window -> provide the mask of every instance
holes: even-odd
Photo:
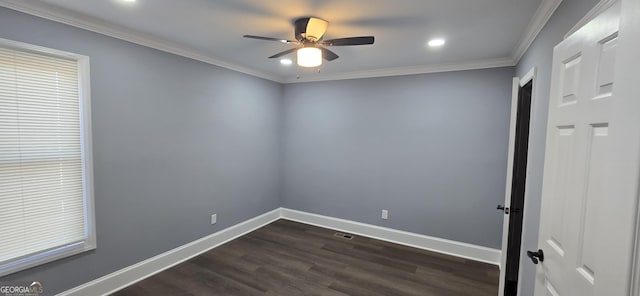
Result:
[[[11,273],[95,248],[95,235],[93,205],[89,91],[89,61],[87,57],[0,39],[0,276]]]

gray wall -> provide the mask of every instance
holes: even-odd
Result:
[[[520,295],[527,296],[533,295],[535,279],[535,267],[526,256],[526,250],[536,250],[538,245],[538,228],[540,216],[540,207],[546,135],[547,116],[551,77],[551,66],[554,46],[563,40],[563,37],[599,0],[564,0],[520,61],[516,68],[517,75],[521,77],[527,73],[531,68],[536,67],[537,71],[537,76],[534,82],[535,93],[533,115],[530,125],[530,142],[527,184],[527,198],[524,218],[521,263],[521,269],[522,287]]]
[[[75,28],[0,8],[0,37],[87,55],[91,58],[92,105],[96,215],[98,250],[61,260],[1,278],[0,282],[40,280],[43,284],[47,295],[73,287],[279,207],[279,170],[281,85],[228,70]],[[211,213],[218,213],[218,225],[210,225]]]
[[[285,85],[283,155],[284,169],[283,203],[285,207],[499,249],[501,245],[502,222],[503,216],[494,207],[504,202],[511,92],[511,80],[514,74],[514,67],[418,75]],[[381,209],[389,209],[389,220],[380,220]]]

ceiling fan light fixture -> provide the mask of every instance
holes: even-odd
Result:
[[[297,50],[297,64],[302,67],[316,67],[322,65],[322,52],[320,48],[314,47],[304,47]]]

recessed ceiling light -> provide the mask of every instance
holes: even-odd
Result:
[[[136,2],[136,0],[121,0],[119,1],[131,3],[133,2]]]
[[[290,59],[281,59],[280,62],[283,65],[290,65],[294,62]]]
[[[436,47],[443,46],[445,44],[445,40],[440,38],[436,38],[438,39],[433,39],[428,42],[428,45],[431,47]]]

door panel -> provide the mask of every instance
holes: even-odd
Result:
[[[552,285],[550,281],[547,281],[545,286],[546,290],[544,295],[549,296],[559,296],[558,292],[556,290],[553,285]]]
[[[615,59],[618,37],[617,33],[605,39],[599,44],[600,50],[600,56],[598,68],[597,93],[594,99],[607,98],[612,96],[614,72]]]
[[[565,239],[569,234],[570,230],[565,222],[566,217],[564,214],[570,206],[570,199],[566,198],[570,195],[569,186],[561,186],[571,182],[570,177],[574,174],[571,170],[574,165],[571,163],[573,158],[571,157],[575,150],[575,126],[570,125],[568,126],[557,126],[554,131],[555,135],[553,139],[555,148],[553,154],[549,156],[558,159],[563,159],[567,161],[562,165],[557,165],[554,169],[554,174],[556,177],[551,181],[554,183],[552,187],[554,199],[550,200],[551,220],[552,225],[560,226],[562,227],[551,227],[548,234],[547,243],[558,256],[563,257],[565,252],[564,248],[567,244]]]
[[[576,55],[563,62],[561,77],[560,78],[562,82],[562,93],[561,100],[560,104],[563,105],[575,103],[577,102],[577,94],[580,76],[580,71],[582,60],[581,52],[576,54]]]
[[[577,271],[589,285],[593,285],[596,277],[595,271],[597,252],[599,225],[598,209],[602,206],[599,204],[606,200],[602,190],[604,187],[603,181],[604,161],[608,139],[608,124],[600,124],[590,126],[588,155],[586,172],[588,176],[587,188],[584,194],[584,201],[579,212],[581,216],[578,234],[578,258]]]

